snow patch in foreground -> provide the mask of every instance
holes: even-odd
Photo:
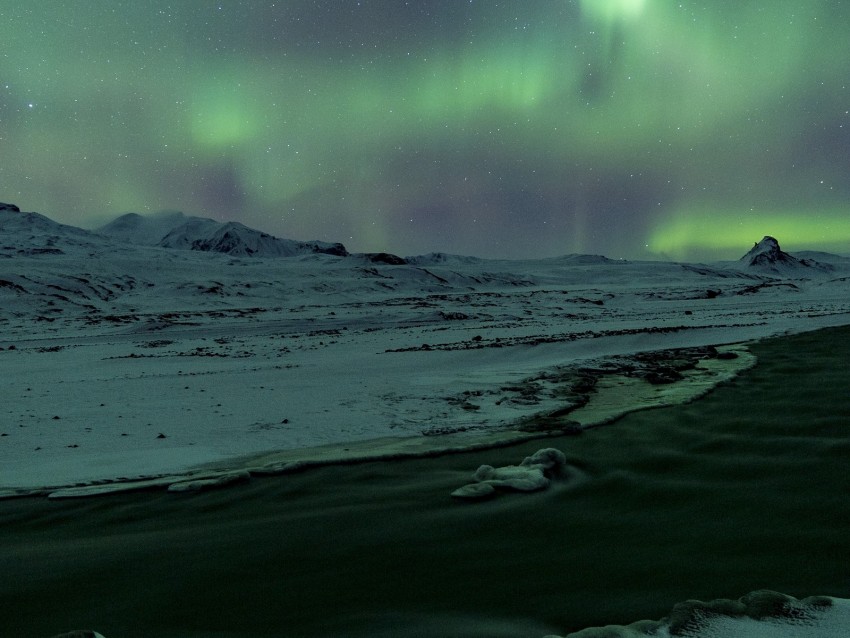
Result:
[[[736,600],[720,599],[708,602],[691,600],[675,605],[669,616],[659,621],[639,621],[627,626],[614,625],[587,629],[569,634],[566,638],[634,638],[650,636],[665,638],[676,636],[687,638],[738,638],[742,636],[749,638],[841,638],[850,635],[850,600],[823,596],[815,596],[799,600],[791,596],[768,590],[758,590],[750,593]]]
[[[554,448],[545,448],[524,459],[518,467],[513,465],[496,468],[489,465],[481,465],[473,476],[475,482],[454,490],[451,495],[456,498],[466,500],[478,500],[492,496],[499,490],[509,490],[527,492],[542,490],[549,486],[551,478],[564,475],[567,471],[566,457],[561,451]]]

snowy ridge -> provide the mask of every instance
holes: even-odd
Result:
[[[0,204],[0,256],[9,257],[20,255],[28,256],[61,254],[70,250],[103,250],[109,246],[104,245],[103,239],[93,233],[76,227],[58,223],[41,214],[30,212],[21,212],[16,205]]]
[[[195,218],[191,218],[178,211],[165,211],[151,215],[143,215],[136,213],[127,213],[117,218],[96,230],[97,233],[131,244],[146,246],[155,246],[171,231]]]
[[[167,248],[221,253],[234,256],[253,257],[290,257],[299,255],[319,253],[340,256],[348,255],[343,244],[316,241],[306,242],[278,238],[236,222],[219,222],[206,218],[187,216],[179,212],[166,212],[147,217],[134,213],[126,214],[98,229],[98,233],[136,245],[154,245]]]
[[[476,257],[456,255],[438,252],[433,252],[424,255],[412,256],[406,258],[406,262],[412,265],[421,266],[446,265],[455,264],[466,265],[479,264],[485,261]]]

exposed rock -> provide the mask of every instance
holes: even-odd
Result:
[[[310,247],[317,253],[343,257],[348,256],[349,252],[341,242],[326,242],[314,240],[312,241],[304,242],[306,246]]]
[[[433,252],[428,254],[415,256],[406,257],[405,260],[408,264],[417,266],[440,265],[468,265],[481,263],[483,259],[476,257],[448,254],[440,252]]]
[[[469,319],[468,315],[462,312],[452,311],[453,312],[445,311],[440,311],[439,313],[440,317],[444,320],[451,321],[460,321]],[[477,341],[483,340],[479,337]]]
[[[343,256],[348,254],[341,243],[305,242],[278,238],[235,222],[220,223],[210,219],[196,218],[189,218],[187,222],[171,230],[157,245],[164,247],[185,249],[206,252],[214,252],[243,257],[285,257],[315,253]]]
[[[684,378],[682,374],[674,368],[660,367],[646,373],[645,377],[646,381],[653,385],[671,384],[681,380]]]
[[[0,211],[5,211],[18,213],[21,212],[18,206],[12,204],[4,203],[0,202]]]
[[[381,252],[376,253],[365,253],[363,256],[370,262],[391,265],[404,265],[408,262],[403,258],[389,253]]]
[[[797,265],[798,260],[781,250],[779,243],[773,236],[765,236],[760,242],[756,242],[751,250],[746,253],[740,260],[750,266],[771,266],[779,264]]]

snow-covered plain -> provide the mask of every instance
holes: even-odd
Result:
[[[700,391],[752,362],[739,347],[736,360],[704,351],[688,355],[698,366],[684,366],[680,383],[649,383],[645,373],[655,365],[633,355],[669,349],[739,343],[763,337],[850,323],[850,258],[810,253],[805,261],[770,258],[778,249],[762,241],[757,252],[769,258],[705,265],[658,262],[628,262],[581,255],[526,261],[496,261],[437,254],[399,260],[390,255],[348,255],[339,244],[288,242],[283,249],[270,237],[240,226],[183,225],[181,244],[150,245],[160,232],[174,239],[174,225],[186,221],[178,215],[152,225],[127,218],[111,236],[57,224],[45,217],[0,206],[0,364],[5,382],[0,387],[0,490],[5,496],[120,480],[126,486],[143,477],[169,484],[227,470],[375,454],[420,453],[527,435],[538,416],[551,428],[585,426],[610,418],[628,400],[651,406],[682,384]],[[588,369],[595,370],[598,391],[580,419],[583,396],[576,388]],[[195,244],[185,235],[193,227],[203,227],[203,241]],[[610,395],[618,405],[598,407]]]

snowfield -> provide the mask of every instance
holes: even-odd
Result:
[[[289,255],[268,235],[258,244],[252,230],[230,224],[225,237],[209,224],[201,224],[204,242],[194,243],[181,216],[181,248],[149,245],[157,232],[175,236],[161,219],[154,235],[150,225],[124,220],[118,237],[89,232],[0,206],[0,364],[5,382],[0,388],[0,489],[5,496],[41,491],[58,495],[68,486],[109,489],[104,483],[143,486],[142,478],[170,485],[230,471],[369,455],[415,454],[591,425],[610,418],[627,403],[650,406],[699,394],[752,362],[743,348],[703,348],[850,323],[850,258],[823,254],[789,261],[776,244],[762,242],[758,260],[704,265],[657,262],[627,262],[580,255],[525,261],[495,261],[438,254],[402,259],[389,255],[350,255],[338,244],[292,242],[292,257],[264,256],[263,248]]]

